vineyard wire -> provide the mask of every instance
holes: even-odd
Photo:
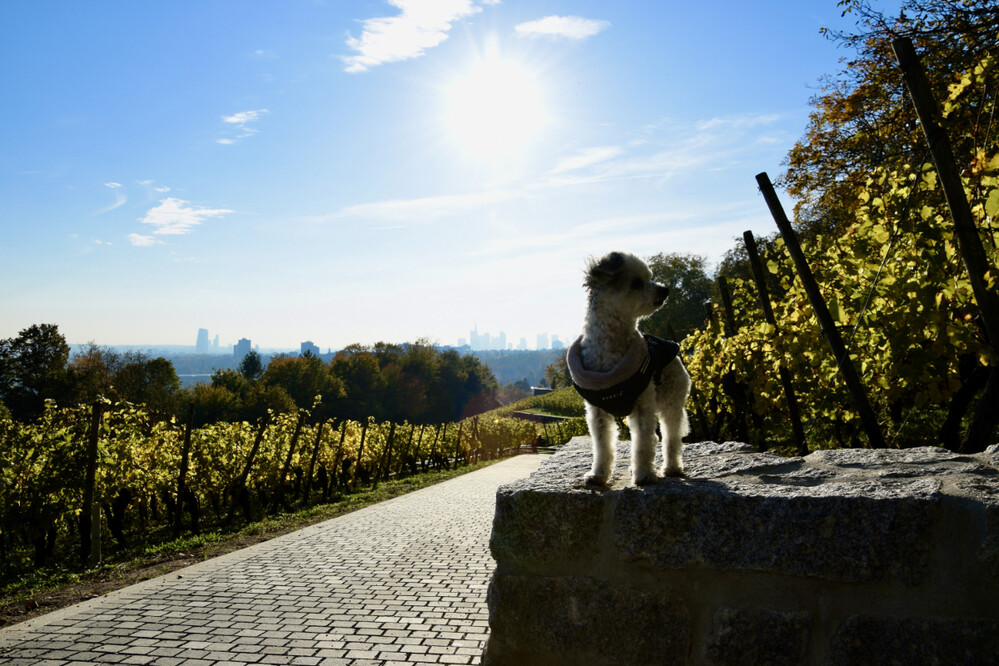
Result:
[[[895,243],[901,232],[901,222],[908,213],[915,193],[918,188],[918,176],[916,176],[905,203],[896,218],[897,223],[890,237],[889,242],[877,271],[873,279],[864,303],[857,315],[856,322],[852,328],[848,342],[844,347],[844,354],[848,355],[854,339],[865,316],[874,294],[884,268],[892,252]],[[831,386],[827,386],[823,392],[823,395],[816,412],[821,413],[832,392]],[[896,429],[889,445],[893,445],[901,432],[901,428],[908,420],[908,414],[901,425]],[[919,165],[925,164],[930,152],[928,148],[924,150]],[[815,425],[808,428],[808,436],[813,433]],[[837,364],[841,362],[843,358],[836,358]],[[868,373],[862,373],[865,378]],[[909,408],[910,414],[913,408]]]

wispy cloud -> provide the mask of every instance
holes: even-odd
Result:
[[[412,222],[428,222],[447,217],[466,214],[483,206],[508,200],[516,196],[515,192],[499,190],[457,195],[447,195],[410,199],[399,199],[351,205],[323,219],[348,218],[358,218]]]
[[[198,206],[177,198],[170,197],[162,200],[158,205],[150,209],[140,221],[153,227],[152,235],[156,236],[163,235],[181,235],[189,233],[196,226],[200,225],[205,219],[224,216],[235,211],[224,209],[211,209]],[[129,236],[133,245],[151,245],[151,237],[134,234]]]
[[[238,112],[228,116],[222,116],[222,121],[233,128],[235,134],[225,137],[217,138],[216,143],[224,145],[230,145],[236,143],[237,140],[249,137],[257,133],[259,130],[249,125],[258,121],[261,117],[270,112],[266,109],[260,109]]]
[[[149,179],[137,181],[139,185],[146,187],[150,191],[158,193],[166,193],[172,190],[167,186],[160,186],[154,185],[155,180]]]
[[[547,186],[581,185],[606,181],[646,178],[664,180],[685,172],[736,168],[751,157],[761,129],[774,126],[781,120],[780,115],[748,115],[715,118],[680,124],[667,120],[642,128],[643,138],[627,143],[627,150],[622,146],[609,146],[588,148],[562,159],[543,183]]]
[[[557,173],[579,169],[620,156],[625,150],[620,146],[589,147],[580,151],[575,155],[562,159],[554,169],[554,173]]]
[[[405,60],[422,56],[426,50],[434,47],[445,41],[454,22],[483,10],[470,0],[389,0],[389,4],[401,10],[398,15],[364,20],[360,37],[347,37],[347,46],[358,54],[342,57],[347,72],[355,73],[367,71],[372,67],[385,63]],[[484,4],[496,4],[491,1]]]
[[[519,36],[532,37],[561,38],[576,40],[582,40],[597,34],[610,26],[609,21],[589,19],[577,16],[563,16],[554,15],[519,24],[514,29]]]
[[[96,214],[102,214],[118,208],[127,202],[127,198],[122,189],[123,186],[119,183],[115,182],[108,182],[103,185],[111,190],[112,190],[115,199],[113,203],[97,211]]]
[[[268,109],[261,109],[259,110],[252,110],[239,112],[229,116],[223,116],[223,121],[227,123],[243,126],[250,122],[256,121],[263,114],[268,113]]]
[[[151,236],[147,236],[135,233],[130,233],[127,237],[133,246],[145,247],[163,243],[164,242]]]

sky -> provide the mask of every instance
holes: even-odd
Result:
[[[762,235],[776,230],[753,178],[763,170],[775,178],[788,151],[806,130],[810,99],[848,53],[820,35],[820,27],[850,27],[833,0],[746,2],[483,0],[240,0],[132,2],[31,0],[0,5],[0,339],[36,323],[55,323],[69,343],[155,345],[194,344],[199,327],[226,345],[244,337],[263,348],[293,348],[310,339],[324,351],[356,343],[429,341],[452,346],[473,328],[534,346],[538,332],[570,340],[580,333],[585,306],[581,272],[586,258],[621,249],[644,257],[671,252],[703,255],[713,264],[749,229]]]

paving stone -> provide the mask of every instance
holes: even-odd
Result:
[[[498,487],[532,473],[541,462],[538,456],[521,456],[457,478],[60,611],[0,630],[0,664],[144,663],[159,666],[209,666],[220,663],[361,665],[431,663],[477,665],[488,630],[485,596],[494,565],[488,549]]]

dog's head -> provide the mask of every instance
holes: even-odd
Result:
[[[622,252],[611,252],[598,259],[591,258],[587,263],[584,284],[588,292],[591,303],[595,303],[602,309],[609,309],[619,316],[637,319],[651,315],[664,303],[669,294],[669,288],[653,281],[651,270],[643,261],[633,254]]]

